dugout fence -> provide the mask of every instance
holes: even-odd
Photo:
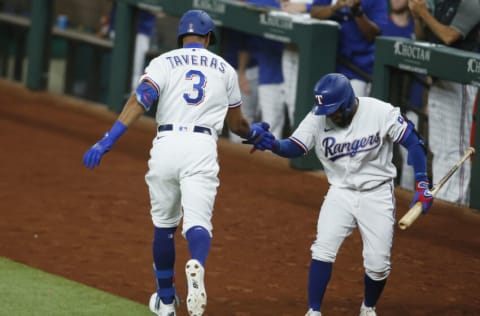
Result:
[[[15,78],[20,78],[22,71],[26,73],[25,83],[27,87],[33,90],[43,90],[46,86],[48,61],[52,53],[49,47],[53,38],[64,38],[69,42],[68,59],[75,59],[78,45],[85,44],[94,48],[95,56],[86,67],[93,66],[92,86],[101,87],[94,81],[100,77],[99,55],[109,54],[109,64],[116,67],[109,67],[106,81],[103,87],[107,106],[114,111],[120,111],[129,92],[130,68],[133,53],[132,49],[135,29],[133,27],[139,8],[162,12],[168,16],[179,17],[188,9],[201,9],[207,11],[212,17],[217,27],[217,37],[221,40],[221,29],[225,27],[279,41],[296,47],[299,53],[298,86],[293,127],[297,126],[300,121],[311,108],[312,102],[311,92],[314,84],[321,76],[335,70],[339,25],[334,22],[319,20],[248,5],[242,2],[227,0],[117,0],[116,15],[116,36],[114,41],[100,39],[73,31],[60,29],[53,24],[53,16],[54,0],[30,0],[31,12],[30,17],[13,17],[7,14],[0,13],[0,24],[11,29],[17,53],[14,68]],[[379,37],[377,40],[374,73],[372,83],[372,96],[403,106],[395,75],[396,70],[426,74],[449,80],[480,85],[480,59],[479,55],[438,45],[428,45],[402,38]],[[474,192],[480,192],[480,160],[477,155],[473,158],[471,206],[480,210],[480,197]],[[310,154],[306,157],[291,160],[291,167],[303,170],[322,170],[321,166],[314,154]],[[67,93],[71,88],[73,77],[71,69],[67,67],[65,78],[65,89]],[[428,54],[429,59],[420,60],[407,51]],[[480,130],[476,129],[475,148],[479,148]],[[27,72],[23,70],[22,55],[27,57]],[[407,52],[399,53],[399,47],[405,48]],[[99,91],[93,91],[98,96]]]
[[[402,104],[400,97],[394,89],[398,82],[395,77],[395,72],[399,70],[427,75],[441,79],[480,86],[480,54],[461,50],[441,45],[395,37],[377,37],[376,42],[375,59],[372,90],[372,96],[393,103]],[[477,152],[473,157],[472,166],[470,207],[480,209],[480,156]],[[474,137],[475,141],[474,147],[478,153],[480,143],[480,129],[476,128]],[[478,110],[473,121],[478,121],[479,114]]]

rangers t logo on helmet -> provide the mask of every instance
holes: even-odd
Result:
[[[345,114],[349,114],[353,109],[355,102],[355,97],[353,89],[348,78],[342,74],[338,73],[331,73],[322,77],[316,84],[314,88],[314,98],[315,102],[312,111],[315,115],[329,115],[340,109]]]

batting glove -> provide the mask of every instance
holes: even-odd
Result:
[[[433,197],[429,189],[429,182],[424,180],[420,181],[416,181],[416,191],[413,200],[410,205],[410,207],[414,207],[412,206],[417,202],[421,202],[422,204],[422,214],[426,214],[432,205],[433,203]]]
[[[263,151],[267,149],[271,149],[273,145],[275,139],[273,135],[268,131],[270,126],[267,122],[262,122],[260,123],[253,123],[250,128],[250,132],[247,138],[243,143],[246,144],[252,144],[256,150],[257,149]]]
[[[83,159],[83,163],[85,167],[93,169],[100,164],[101,159],[104,154],[110,150],[121,135],[125,132],[127,128],[124,124],[119,121],[116,121],[111,130],[105,133],[104,137],[92,146],[84,155]]]

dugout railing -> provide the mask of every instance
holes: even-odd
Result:
[[[372,85],[372,96],[390,102],[397,102],[394,92],[394,73],[399,70],[420,74],[427,75],[441,79],[480,86],[480,54],[461,50],[441,45],[395,37],[377,37],[376,43],[374,71]],[[480,167],[480,154],[473,155],[471,182],[470,208],[480,209]],[[474,137],[475,141],[474,147],[478,153],[480,143],[480,129],[476,128]],[[479,111],[473,121],[478,121]]]

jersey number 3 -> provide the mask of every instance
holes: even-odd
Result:
[[[190,80],[193,84],[193,91],[189,93],[183,93],[183,97],[189,105],[194,105],[194,106],[198,105],[202,103],[205,97],[205,93],[206,79],[205,75],[200,71],[196,70],[191,70],[186,73],[186,80]]]

